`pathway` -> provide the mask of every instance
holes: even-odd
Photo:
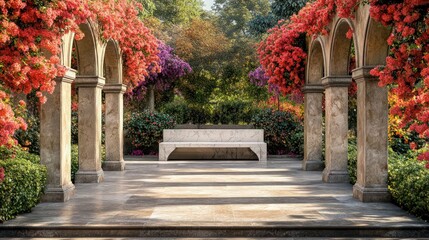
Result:
[[[0,226],[0,236],[2,227],[25,226],[42,227],[75,227],[76,231],[83,226],[92,227],[118,227],[125,226],[135,230],[139,226],[164,228],[173,227],[188,227],[192,229],[224,227],[249,228],[257,229],[267,227],[274,229],[285,227],[299,229],[303,227],[312,228],[315,232],[319,228],[331,230],[341,228],[346,232],[354,227],[371,228],[420,227],[429,233],[429,225],[411,216],[391,203],[362,203],[352,198],[352,184],[326,184],[321,182],[321,172],[306,172],[301,170],[301,162],[294,159],[270,159],[266,165],[261,165],[257,162],[243,161],[185,161],[177,162],[137,161],[127,162],[125,172],[105,172],[105,181],[99,184],[76,184],[76,195],[67,203],[43,203],[34,208],[32,213],[22,215]]]

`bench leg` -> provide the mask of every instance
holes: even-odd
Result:
[[[168,161],[168,158],[171,153],[175,150],[175,148],[174,146],[166,145],[162,143],[160,143],[159,146],[159,161]]]

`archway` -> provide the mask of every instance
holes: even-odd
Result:
[[[101,166],[101,142],[102,124],[101,120],[102,110],[101,102],[102,96],[102,89],[105,82],[101,74],[100,55],[101,57],[101,44],[97,33],[91,22],[79,25],[81,30],[85,35],[84,38],[76,42],[77,62],[78,69],[75,85],[78,90],[79,107],[78,111],[79,121],[78,139],[79,153],[79,168],[75,178],[75,183],[90,183],[103,181],[104,175]]]
[[[373,201],[389,201],[390,197],[387,187],[387,173],[388,116],[387,88],[378,86],[379,79],[370,75],[370,70],[377,65],[384,65],[389,50],[387,40],[391,32],[391,30],[368,17],[364,39],[364,55],[362,60],[364,66],[353,71],[353,77],[356,81],[358,85],[358,146],[357,181],[353,189],[353,196],[364,202]]]
[[[322,84],[322,79],[325,75],[325,55],[323,50],[323,46],[321,38],[318,38],[311,42],[306,75],[306,85],[303,90],[305,95],[304,100],[305,107],[304,118],[304,152],[303,169],[309,171],[314,171],[323,170],[324,165],[322,161],[322,130],[323,132],[322,117],[323,114],[322,105],[323,94],[324,90]]]
[[[122,84],[122,66],[121,61],[122,61],[119,47],[116,41],[110,40],[104,45],[103,52],[103,75],[106,80],[106,84],[103,89],[105,96],[105,136],[106,160],[103,165],[103,169],[107,171],[123,171],[125,164],[123,158],[123,95],[126,89],[126,86]]]
[[[346,37],[347,33],[350,29],[354,30],[354,26],[352,22],[347,19],[339,19],[336,23],[330,39],[330,52],[328,76],[324,78],[322,82],[325,88],[325,142],[325,168],[323,174],[323,182],[349,182],[348,165],[348,89],[352,79],[349,74],[350,70],[350,54],[353,40],[356,49],[359,45],[355,35],[350,39]],[[359,51],[355,49],[356,57],[359,58]]]

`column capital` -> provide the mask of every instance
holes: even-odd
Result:
[[[354,80],[358,83],[362,81],[378,81],[379,79],[379,78],[370,74],[370,71],[376,67],[377,66],[365,66],[363,67],[354,69],[352,72],[352,76]]]
[[[323,93],[324,91],[324,86],[322,85],[306,85],[302,88],[302,92],[305,94],[310,93]]]
[[[350,76],[329,76],[322,78],[322,83],[325,88],[336,87],[347,87],[351,84],[352,80],[352,77]]]
[[[104,77],[96,76],[77,76],[75,82],[75,86],[78,88],[103,88],[103,87],[105,84],[105,79]]]
[[[123,84],[105,84],[103,88],[103,92],[108,93],[121,93],[121,94],[125,93],[127,86]]]
[[[64,76],[60,77],[56,77],[55,81],[58,82],[67,83],[71,83],[76,80],[77,71],[74,69],[70,68],[66,68],[66,71]]]

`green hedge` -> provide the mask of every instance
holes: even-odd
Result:
[[[256,129],[264,129],[264,137],[267,144],[269,154],[294,154],[303,155],[303,142],[304,142],[302,122],[289,112],[277,111],[266,109],[255,114],[251,121]]]
[[[169,115],[156,112],[145,111],[141,112],[134,112],[126,119],[124,124],[124,128],[127,133],[127,138],[132,139],[133,151],[140,151],[145,154],[149,154],[158,151],[158,144],[162,141],[163,133],[163,129],[173,129],[176,123],[173,118]]]
[[[388,189],[392,196],[393,200],[397,205],[413,214],[426,220],[429,220],[429,170],[425,168],[425,163],[416,160],[415,154],[410,151],[405,154],[397,153],[391,149],[389,150],[388,167]],[[354,184],[356,182],[357,158],[357,148],[355,140],[349,140],[349,150],[348,154],[349,158],[349,164],[348,169],[351,183]]]
[[[39,202],[44,190],[45,184],[46,184],[47,172],[46,167],[36,163],[34,163],[26,159],[25,153],[20,153],[20,155],[13,159],[0,160],[0,167],[4,168],[5,172],[5,179],[0,185],[0,222],[2,222],[13,218],[18,214],[28,212]],[[30,154],[26,155],[35,162],[36,158]]]
[[[389,190],[392,195],[394,201],[401,207],[413,214],[426,220],[429,220],[429,170],[425,168],[424,163],[416,160],[415,156],[397,154],[391,150],[389,157]]]

